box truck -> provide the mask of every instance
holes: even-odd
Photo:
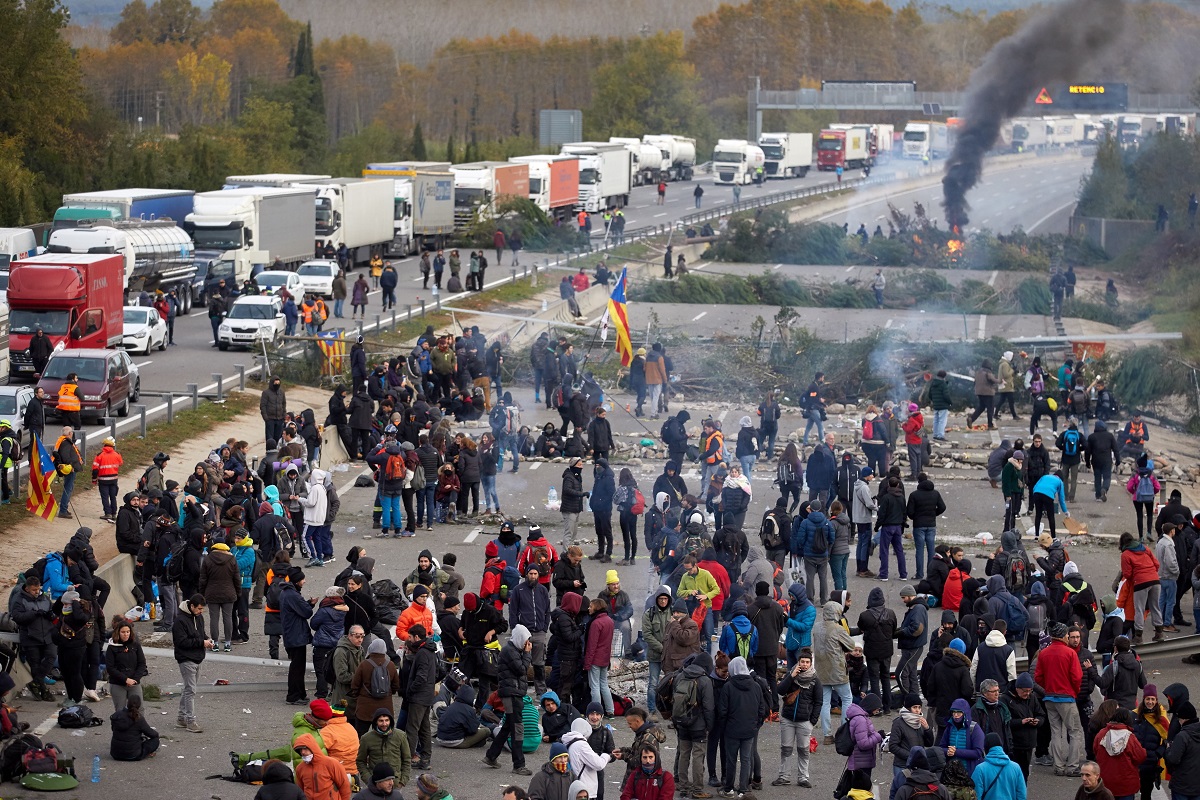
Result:
[[[760,147],[745,140],[722,140],[717,141],[712,158],[713,164],[714,184],[749,184],[754,178],[759,168],[765,165],[765,153]]]
[[[560,155],[534,155],[513,157],[508,160],[513,163],[523,163],[529,165],[529,198],[553,220],[569,220],[575,207],[579,201],[579,169],[577,157]]]
[[[61,229],[51,233],[47,250],[51,253],[113,253],[122,255],[125,267],[123,288],[127,295],[148,292],[176,290],[180,303],[180,312],[187,314],[192,304],[190,288],[196,273],[192,241],[188,234],[171,220],[127,220],[118,222],[97,222],[82,227]]]
[[[369,179],[381,178],[394,180],[393,238],[386,254],[393,256],[407,256],[423,250],[435,250],[443,247],[454,229],[454,176],[449,170],[450,162],[406,161],[369,163],[362,176]]]
[[[337,178],[325,181],[304,181],[296,185],[315,187],[315,247],[319,250],[329,243],[336,249],[345,244],[349,250],[351,264],[369,261],[374,252],[381,252],[393,239],[393,223],[395,199],[394,179]]]
[[[943,122],[922,121],[908,123],[905,128],[904,137],[904,158],[917,160],[934,159],[940,158],[948,154],[950,149],[950,140],[947,124]]]
[[[765,159],[764,171],[766,178],[783,178],[804,177],[812,164],[813,136],[809,133],[762,133],[759,138],[758,145],[763,151]]]
[[[73,227],[84,220],[169,219],[180,222],[192,211],[194,190],[179,190],[134,188],[67,194],[63,196],[62,206],[54,214],[51,230],[66,227]],[[42,244],[48,240],[49,230]]]
[[[449,168],[454,177],[455,230],[460,231],[465,230],[484,217],[494,216],[498,202],[507,197],[529,198],[529,165],[494,161],[483,161],[453,165]]]
[[[125,261],[121,254],[65,254],[53,253],[16,261],[11,266],[8,296],[10,330],[9,335],[9,376],[14,379],[33,380],[36,372],[29,348],[31,340],[40,327],[55,348],[70,349],[106,348],[120,346],[123,336],[123,288]]]
[[[605,142],[579,142],[563,144],[559,154],[578,157],[579,197],[578,207],[592,213],[628,205],[632,182],[632,154],[624,145]]]
[[[315,237],[315,187],[301,185],[288,188],[250,187],[207,192],[196,195],[194,212],[186,217],[183,227],[192,237],[197,257],[207,261],[206,288],[222,280],[238,285],[262,269],[269,268],[277,259],[285,268],[292,268],[312,256]]]
[[[643,136],[643,142],[659,148],[661,156],[660,178],[665,181],[688,181],[692,179],[696,156],[696,143],[695,139],[669,134],[648,134]]]
[[[1012,145],[1013,151],[1019,153],[1024,151],[1041,149],[1047,146],[1049,139],[1047,133],[1047,125],[1044,119],[1039,117],[1014,119],[1012,129]]]

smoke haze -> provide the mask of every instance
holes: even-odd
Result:
[[[1125,0],[1069,0],[1037,16],[1013,35],[997,44],[971,76],[962,113],[964,122],[946,166],[943,184],[946,219],[951,227],[962,227],[968,222],[966,195],[980,179],[983,157],[996,142],[1002,123],[1024,109],[1041,86],[1050,83],[1073,80],[1090,59],[1114,40],[1121,31]]]

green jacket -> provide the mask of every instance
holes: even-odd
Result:
[[[353,719],[358,698],[348,696],[350,686],[355,672],[365,657],[365,653],[362,647],[353,645],[347,637],[343,636],[339,641],[332,655],[335,680],[329,700],[331,706],[343,701],[346,705],[347,716]]]
[[[312,721],[305,712],[296,712],[292,719],[293,732],[291,740],[294,747],[297,739],[302,735],[308,734],[312,736],[321,747],[322,754],[328,755],[327,750],[320,732],[320,729],[315,726]]]
[[[1021,473],[1021,469],[1013,464],[1010,458],[1005,464],[1002,471],[1001,483],[1002,493],[1005,497],[1021,495],[1025,488]]]
[[[656,603],[644,612],[641,626],[646,646],[646,655],[648,662],[661,662],[666,629],[671,619],[671,608],[661,609]]]
[[[370,776],[376,764],[386,762],[390,764],[395,773],[397,782],[401,786],[407,785],[411,776],[411,754],[407,736],[404,731],[391,728],[386,735],[380,733],[373,725],[360,739],[358,755],[356,760],[359,776]]]
[[[452,349],[448,349],[444,352],[439,348],[434,348],[430,353],[430,360],[432,371],[437,374],[452,374],[456,368],[456,355]]]
[[[1001,382],[999,389],[1000,392],[1015,392],[1015,379],[1013,367],[1011,363],[1001,358],[998,367],[998,377]]]
[[[700,567],[695,577],[685,572],[677,588],[676,596],[682,598],[690,598],[694,591],[699,591],[706,597],[706,604],[711,608],[713,599],[719,595],[721,591],[713,576],[706,570]]]
[[[934,377],[929,383],[928,392],[928,396],[931,407],[936,411],[941,410],[949,410],[952,404],[949,384],[947,379],[938,377]]]

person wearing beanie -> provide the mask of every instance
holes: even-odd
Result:
[[[700,628],[691,615],[686,601],[682,599],[675,599],[671,606],[671,618],[665,630],[662,651],[662,674],[670,674],[681,669],[687,658],[700,651]],[[664,698],[667,703],[672,701]],[[656,707],[651,705],[652,710]]]
[[[432,719],[431,715],[437,681],[437,663],[439,658],[436,652],[436,644],[423,625],[413,624],[408,632],[405,663],[407,681],[404,690],[404,707],[407,714],[406,731],[413,756],[419,755],[418,769],[429,769],[432,752]]]
[[[390,764],[385,761],[376,764],[370,775],[369,780],[362,780],[363,788],[353,796],[352,800],[403,800],[403,796],[397,787],[397,781],[395,771]]]
[[[281,586],[279,596],[280,621],[283,633],[283,643],[289,660],[287,702],[292,705],[307,705],[309,701],[306,693],[305,678],[307,667],[307,647],[313,640],[309,622],[314,613],[313,605],[301,595],[305,579],[304,571],[299,567],[291,567],[287,574],[287,581]]]
[[[297,711],[292,718],[292,731],[291,742],[294,747],[300,737],[306,735],[311,736],[319,747],[322,754],[328,754],[327,747],[323,737],[323,731],[333,716],[332,710],[328,703],[321,699],[314,699],[309,705],[309,711]]]
[[[940,783],[939,774],[933,771],[929,754],[936,752],[936,749],[917,746],[911,749],[898,780],[899,786],[894,785],[894,793],[891,800],[910,800],[918,796],[931,796],[940,800],[947,800],[950,796],[949,791]],[[943,763],[939,757],[938,764]]]
[[[429,591],[423,584],[417,584],[412,590],[412,601],[409,606],[402,611],[397,620],[395,627],[396,638],[402,641],[408,641],[411,628],[416,625],[420,625],[426,631],[433,630],[433,612],[426,601],[429,596]]]
[[[1023,800],[1027,797],[1026,782],[1019,766],[1013,762],[1005,751],[1002,737],[995,732],[985,735],[984,746],[986,754],[972,773],[977,800]]]
[[[877,750],[884,736],[872,725],[871,718],[881,710],[881,698],[872,692],[843,707],[843,712],[853,743],[853,750],[848,759],[846,769],[851,776],[854,785],[870,785],[871,775],[877,761]]]
[[[777,691],[780,698],[779,719],[781,730],[780,768],[777,778],[772,782],[772,786],[788,786],[793,784],[787,773],[793,753],[796,759],[795,786],[811,789],[812,784],[809,780],[809,743],[814,729],[820,717],[822,688],[813,666],[813,655],[810,649],[802,648],[797,653],[797,659],[778,686]]]
[[[346,615],[350,608],[344,600],[345,590],[337,585],[327,588],[309,624],[313,632],[313,663],[316,676],[316,694],[319,699],[329,697],[330,689],[326,676],[326,663],[341,639]]]
[[[350,696],[357,698],[355,717],[352,723],[361,734],[365,733],[374,721],[377,709],[381,709],[394,718],[393,696],[400,691],[399,673],[395,665],[387,656],[386,643],[379,637],[373,639],[368,647],[366,656],[356,670],[351,681]],[[386,672],[388,683],[388,690],[385,694],[381,690],[384,674],[380,669]],[[363,769],[360,764],[360,772],[368,772],[370,768]]]
[[[747,660],[754,672],[766,680],[770,693],[771,712],[778,711],[776,688],[779,643],[787,622],[787,615],[783,608],[773,597],[771,583],[765,580],[759,580],[754,583],[755,596],[748,609],[751,621],[756,631],[758,644]]]
[[[929,677],[926,682],[923,676],[921,685],[926,687],[925,694],[929,705],[933,707],[940,735],[944,734],[949,728],[952,714],[955,704],[961,702],[969,710],[969,703],[974,694],[974,688],[970,673],[970,660],[965,654],[965,644],[962,639],[955,638],[942,651],[941,658],[935,660],[929,672]],[[982,732],[979,739],[982,746]]]
[[[858,479],[855,483],[851,505],[851,517],[854,521],[857,537],[855,555],[857,576],[861,578],[876,576],[869,569],[869,559],[871,551],[872,523],[878,503],[877,497],[872,491],[870,485],[875,476],[873,467],[867,466],[860,469]]]
[[[907,779],[902,770],[907,766],[911,766],[910,759],[914,751],[921,750],[921,758],[924,759],[924,748],[933,746],[934,732],[922,712],[923,703],[919,694],[907,693],[904,697],[897,716],[892,722],[888,747],[893,756],[893,778],[889,798],[894,799],[898,791]]]
[[[528,793],[530,800],[566,800],[571,783],[575,781],[577,776],[571,768],[568,749],[565,744],[556,741],[551,745],[548,759],[533,776],[529,784]]]
[[[1044,705],[1035,688],[1035,682],[1031,673],[1023,672],[1018,676],[1013,689],[1003,695],[1003,703],[1009,710],[1011,721],[1010,726],[1012,742],[1009,752],[1012,759],[1019,766],[1027,781],[1032,758],[1037,746],[1040,731],[1047,730],[1048,723]]]
[[[232,651],[234,607],[240,594],[241,576],[236,558],[227,543],[214,540],[202,561],[199,573],[199,590],[205,597],[210,616],[210,638],[215,642],[214,649],[223,646],[226,652]],[[220,635],[222,623],[224,627],[224,639]]]
[[[510,591],[509,614],[510,624],[522,624],[530,631],[532,643],[531,657],[533,666],[536,695],[540,697],[546,691],[545,665],[550,621],[550,601],[549,586],[540,580],[541,565],[531,560],[525,566],[523,580]]]
[[[1191,702],[1184,700],[1171,706],[1173,728],[1178,722],[1179,728],[1177,735],[1169,737],[1169,743],[1164,760],[1170,776],[1170,788],[1176,798],[1200,796],[1200,722],[1197,718],[1197,711]],[[1169,687],[1164,693],[1170,696]]]
[[[357,759],[360,746],[360,736],[346,715],[344,706],[330,706],[330,717],[320,732],[322,741],[327,749],[327,754],[338,762],[348,775],[358,775]],[[320,702],[324,703],[324,700],[314,700],[313,704]]]
[[[900,590],[900,598],[906,607],[905,613],[896,631],[896,645],[900,652],[900,657],[895,670],[898,684],[905,693],[913,693],[918,691],[918,662],[920,655],[930,638],[928,611],[928,607],[923,596],[918,595],[916,589],[910,584],[904,584]]]

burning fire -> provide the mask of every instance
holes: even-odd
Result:
[[[913,242],[917,245],[921,245],[922,243],[922,239],[916,234],[915,233],[912,237]]]
[[[958,255],[962,250],[965,244],[960,240],[952,239],[948,241],[947,245],[949,253],[953,256]]]

